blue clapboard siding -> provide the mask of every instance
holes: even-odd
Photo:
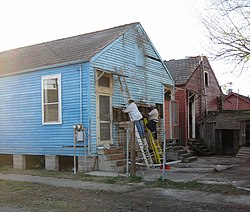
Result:
[[[63,147],[73,145],[73,124],[80,123],[80,67],[77,65],[58,68],[48,70],[44,70],[0,78],[0,115],[1,119],[0,126],[0,154],[18,154],[41,155],[73,155],[73,148],[65,148]],[[41,97],[42,93],[41,86],[41,76],[61,74],[62,100],[62,124],[48,125],[42,125],[42,101]],[[83,102],[82,107],[83,122],[84,126],[88,126],[88,96],[87,85],[89,81],[88,70],[88,64],[84,64],[82,67],[82,98]],[[78,155],[83,155],[83,150],[77,150]]]
[[[169,85],[173,86],[174,83],[169,73],[161,61],[159,61],[146,57],[146,62],[144,67],[136,66],[135,63],[135,47],[138,41],[142,42],[144,48],[145,54],[153,58],[160,59],[155,49],[152,44],[144,33],[143,29],[140,27],[131,30],[115,42],[94,60],[91,64],[92,72],[94,69],[94,67],[101,67],[105,70],[115,72],[115,67],[117,70],[124,69],[124,74],[128,76],[127,81],[131,94],[134,99],[138,101],[143,101],[145,98],[145,103],[158,103],[163,104],[163,91],[164,93],[163,85]],[[124,102],[120,90],[119,83],[116,81],[114,89],[113,102],[113,106],[120,107]],[[116,76],[113,77],[116,79]]]
[[[133,28],[107,46],[93,57],[90,61],[80,65],[59,67],[54,69],[42,70],[4,77],[0,77],[0,154],[16,154],[39,155],[65,155],[72,156],[74,153],[73,148],[64,148],[64,146],[73,146],[73,124],[82,122],[86,130],[86,134],[91,143],[91,150],[92,156],[96,154],[97,145],[96,124],[96,96],[95,67],[112,72],[123,69],[124,74],[128,76],[127,80],[129,88],[133,98],[137,101],[144,101],[146,103],[156,103],[163,104],[164,90],[164,85],[174,85],[172,78],[166,68],[162,63],[157,52],[147,36],[141,26],[137,24],[137,27]],[[42,121],[41,76],[61,74],[62,100],[62,124],[50,125],[42,125]],[[113,101],[112,104],[115,107],[121,107],[124,103],[120,90],[118,81],[114,85]],[[143,53],[147,55],[144,67],[136,66],[136,46],[142,47]],[[84,149],[77,149],[77,156],[84,156]],[[82,88],[82,95],[80,98],[80,87]],[[82,121],[80,118],[82,113]]]
[[[164,104],[164,85],[174,86],[174,82],[171,76],[161,60],[158,53],[140,25],[137,27],[129,31],[114,42],[93,59],[91,63],[91,72],[94,72],[94,68],[98,67],[111,72],[122,69],[127,76],[126,80],[132,97],[137,101],[148,103],[155,103]],[[114,81],[117,82],[114,84],[113,103],[112,103],[114,107],[121,107],[124,103],[120,89],[119,83],[115,79],[118,77],[114,75]],[[146,56],[145,61],[146,59],[144,67],[137,66],[135,62],[136,46],[141,46]],[[93,96],[91,100],[94,104],[95,100],[94,89],[90,91]],[[91,115],[96,109],[93,104]],[[91,85],[94,88],[94,84]]]

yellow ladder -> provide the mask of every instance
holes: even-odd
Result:
[[[140,136],[136,126],[135,127],[135,137],[136,139],[142,154],[142,156],[146,166],[149,168],[153,166],[153,161],[149,151],[148,144],[148,143],[145,137],[143,140]],[[131,97],[128,86],[126,81],[126,77],[123,73],[123,70],[121,70],[117,75],[120,86],[120,90],[122,94],[125,104],[127,105],[129,97],[130,99]],[[129,117],[131,121],[131,117],[129,113]]]
[[[146,130],[149,136],[150,144],[154,157],[155,161],[157,164],[161,164],[162,162],[163,156],[163,152],[160,144],[158,140],[155,140],[153,135],[151,131],[147,128],[147,124],[148,122],[147,118],[144,118],[143,120],[144,122],[145,127],[146,125]]]

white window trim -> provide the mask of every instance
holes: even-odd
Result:
[[[52,75],[42,76],[41,80],[42,96],[42,124],[45,125],[62,124],[62,114],[61,97],[61,74],[54,74],[56,75]],[[44,96],[43,81],[47,79],[54,79],[52,78],[57,78],[58,80],[58,99],[59,97],[58,102],[58,112],[59,114],[58,113],[59,120],[56,122],[45,122],[44,119]]]

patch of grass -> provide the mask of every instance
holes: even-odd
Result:
[[[91,195],[91,192],[86,191],[78,189],[66,188],[61,187],[57,187],[36,183],[25,182],[21,182],[5,180],[0,180],[0,207],[8,207],[17,209],[22,209],[22,211],[47,211],[53,209],[57,211],[76,211],[84,206],[81,201],[89,194]]]
[[[77,172],[75,175],[71,172],[54,171],[42,170],[35,169],[29,170],[14,169],[9,167],[0,167],[0,172],[6,174],[10,173],[15,174],[20,174],[37,176],[48,177],[53,177],[61,179],[69,179],[83,181],[91,181],[109,184],[120,184],[135,183],[139,183],[143,181],[142,177],[136,175],[129,178],[121,177],[122,176],[116,177],[92,176],[86,174],[82,172]],[[174,189],[191,190],[209,192],[215,192],[227,194],[233,194],[237,195],[241,194],[245,194],[249,195],[249,192],[244,190],[238,189],[234,186],[229,184],[225,185],[221,185],[205,184],[195,181],[185,182],[176,182],[165,179],[161,177],[152,182],[148,182],[146,186],[150,187],[167,188]],[[16,191],[19,189],[18,186],[14,186],[12,191]],[[0,182],[0,186],[2,190],[2,187]]]
[[[68,179],[84,181],[91,181],[103,183],[112,184],[116,183],[119,184],[124,184],[128,182],[128,179],[124,177],[113,177],[95,176],[91,176],[82,172],[78,172],[75,174],[72,173],[74,172],[58,171],[53,171],[34,169],[29,169],[24,170],[20,169],[15,169],[8,167],[0,167],[0,172],[6,174],[19,174],[36,176],[47,177],[54,177],[60,179]]]
[[[132,176],[129,178],[129,182],[137,183],[142,182],[142,177],[135,175],[136,176]]]
[[[105,179],[104,177],[104,183],[109,184],[115,184],[116,183],[118,179],[115,177],[108,177]]]

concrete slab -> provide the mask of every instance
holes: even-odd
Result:
[[[89,172],[85,173],[88,175],[95,176],[112,177],[119,177],[119,176],[123,177],[127,177],[127,174],[113,172],[97,171],[91,171],[93,172]]]

